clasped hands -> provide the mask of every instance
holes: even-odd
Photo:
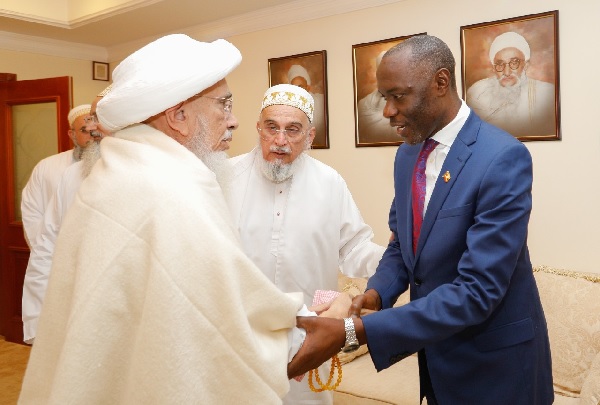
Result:
[[[366,336],[360,317],[374,311],[381,309],[381,301],[377,292],[371,289],[351,299],[348,293],[341,294],[331,302],[309,308],[318,314],[318,317],[297,317],[297,327],[305,329],[306,337],[301,347],[287,367],[288,378],[296,377],[316,368],[338,353],[345,344],[346,336],[343,318],[350,317],[354,318],[357,337],[361,345],[366,343]]]

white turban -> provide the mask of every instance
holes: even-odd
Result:
[[[307,69],[300,65],[292,65],[288,71],[288,80],[291,84],[291,81],[296,77],[303,77],[306,81],[308,85],[311,85],[311,81]]]
[[[489,54],[490,61],[494,64],[494,59],[496,54],[503,49],[512,47],[517,49],[521,51],[524,55],[526,61],[530,60],[530,48],[528,43],[524,37],[514,32],[506,32],[496,37],[492,43],[490,47]]]
[[[175,34],[165,36],[147,45],[130,55],[117,66],[113,73],[113,83],[110,91],[97,105],[97,115],[102,125],[108,130],[112,132],[143,121],[176,105],[201,92],[224,78],[240,64],[242,58],[238,49],[226,40],[220,39],[210,43],[197,41],[184,34]]]
[[[261,107],[261,111],[265,108],[272,105],[288,105],[302,110],[307,116],[312,124],[314,111],[314,99],[308,92],[301,87],[289,84],[280,84],[271,87],[265,92]]]
[[[75,119],[83,115],[87,115],[89,114],[91,109],[91,105],[89,104],[83,104],[85,105],[80,105],[75,107],[69,111],[68,116],[68,121],[71,127],[73,126]]]

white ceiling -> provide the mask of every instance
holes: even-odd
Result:
[[[228,0],[224,1],[192,0],[161,0],[144,2],[135,7],[112,8],[110,13],[80,21],[71,28],[58,27],[50,18],[44,21],[43,16],[38,16],[34,19],[17,12],[0,7],[0,31],[43,38],[104,47],[109,47],[178,31],[195,26],[200,26],[222,20],[276,7],[300,5],[307,2],[303,0]]]

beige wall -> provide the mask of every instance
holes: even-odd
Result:
[[[227,78],[235,98],[234,111],[240,122],[240,128],[236,131],[231,152],[235,155],[249,151],[256,144],[257,136],[254,128],[262,94],[268,85],[267,59],[320,50],[327,50],[330,150],[312,150],[311,155],[338,170],[346,180],[365,219],[374,229],[377,242],[384,244],[388,238],[387,215],[393,194],[392,169],[396,147],[354,148],[352,45],[394,37],[425,32],[440,37],[449,44],[457,60],[457,75],[460,89],[460,26],[559,9],[562,141],[525,143],[534,159],[534,207],[530,224],[529,243],[533,265],[543,264],[576,270],[600,273],[600,188],[595,187],[596,176],[600,171],[600,130],[594,119],[600,112],[600,103],[590,90],[594,85],[590,79],[600,64],[600,55],[591,44],[600,36],[600,24],[596,21],[600,11],[599,0],[509,0],[483,3],[479,0],[457,0],[450,2],[435,0],[405,0],[394,4],[227,38],[239,47],[244,57],[242,65]],[[41,56],[0,50],[0,72],[16,72],[21,79],[67,75],[74,76],[75,103],[83,103],[103,88],[106,83],[91,81],[91,62]]]
[[[600,111],[600,103],[590,90],[593,82],[588,79],[600,64],[600,52],[585,50],[600,34],[597,18],[600,14],[600,3],[596,0],[560,1],[514,0],[483,3],[479,0],[458,0],[451,2],[432,0],[407,0],[394,4],[229,38],[242,52],[244,61],[228,80],[235,97],[234,111],[240,122],[240,127],[234,135],[232,154],[244,153],[252,148],[257,138],[254,127],[262,94],[268,85],[267,59],[326,49],[329,100],[330,150],[312,150],[311,155],[338,170],[346,180],[365,219],[374,229],[377,242],[384,244],[388,238],[387,215],[393,194],[392,169],[396,147],[355,148],[354,143],[352,45],[394,37],[425,32],[439,37],[449,44],[457,60],[457,73],[460,89],[460,26],[554,10],[559,10],[561,102],[563,141],[525,143],[534,159],[534,207],[530,223],[529,244],[533,265],[543,264],[582,271],[600,272],[600,188],[596,187],[596,177],[600,172],[600,127],[594,123]]]
[[[103,81],[92,80],[92,61],[86,60],[44,55],[28,52],[22,52],[0,49],[0,72],[17,74],[17,80],[28,80],[64,76],[71,76],[73,79],[73,106],[81,104],[91,103],[96,95],[106,87],[109,82]]]

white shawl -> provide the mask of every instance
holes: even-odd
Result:
[[[82,185],[64,222],[58,237],[48,290],[20,398],[20,404],[189,404],[264,404],[277,403],[290,387],[286,374],[288,329],[294,327],[296,313],[303,303],[301,297],[281,293],[243,253],[222,194],[213,174],[192,153],[164,134],[144,125],[135,125],[101,143],[102,158]]]

